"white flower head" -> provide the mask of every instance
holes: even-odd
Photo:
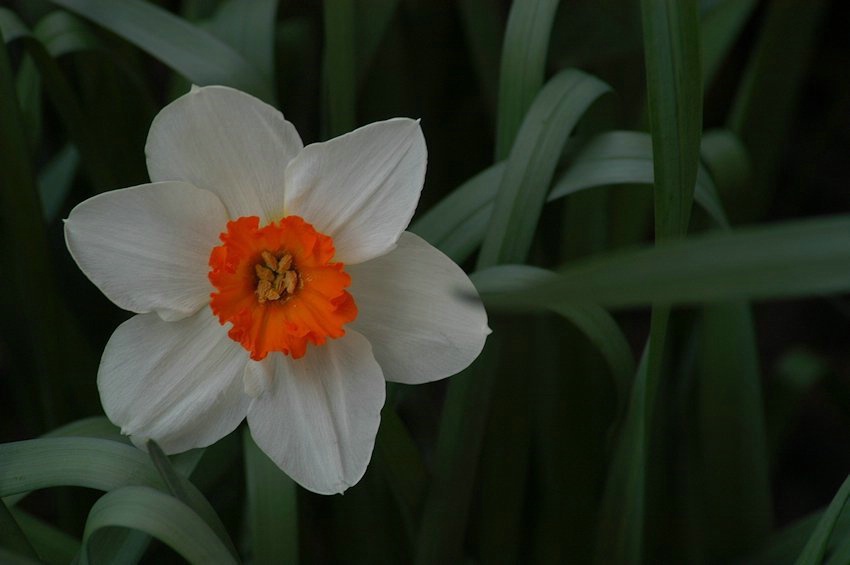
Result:
[[[403,118],[371,124],[327,142],[304,146],[295,128],[276,109],[244,93],[223,86],[197,88],[165,107],[153,121],[145,149],[152,183],[100,194],[74,207],[64,225],[68,248],[83,272],[118,306],[139,314],[118,327],[106,346],[97,377],[104,411],[138,446],[153,438],[168,454],[210,445],[235,429],[246,416],[253,439],[278,466],[306,489],[325,494],[342,492],[362,478],[371,456],[385,395],[385,380],[413,384],[444,378],[465,368],[479,355],[488,332],[485,312],[465,272],[436,249],[405,230],[415,210],[424,181],[427,153],[419,121]]]

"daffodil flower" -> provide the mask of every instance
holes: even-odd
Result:
[[[478,356],[489,331],[485,312],[466,273],[434,247],[405,230],[415,210],[424,181],[427,153],[419,121],[401,118],[371,124],[326,142],[304,146],[295,128],[278,110],[242,92],[219,86],[197,88],[165,107],[152,122],[145,151],[151,183],[100,194],[74,207],[65,223],[66,244],[81,269],[113,303],[137,314],[117,328],[105,348],[97,379],[105,414],[140,446],[152,438],[169,454],[210,445],[235,429],[245,417],[255,442],[284,471],[305,488],[320,493],[340,493],[361,479],[371,456],[385,397],[385,380],[411,384],[428,382],[460,372]]]

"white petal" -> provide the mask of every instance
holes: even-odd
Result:
[[[303,145],[295,128],[279,111],[254,97],[228,87],[212,86],[193,89],[164,108],[153,121],[147,140],[146,151],[149,174],[152,180],[183,180],[216,193],[221,199],[232,218],[255,215],[260,217],[261,225],[283,216],[285,170],[288,163],[301,149]]]
[[[234,430],[245,417],[250,400],[243,392],[242,374],[248,359],[247,352],[230,338],[209,309],[205,308],[192,317],[176,322],[165,322],[154,315],[138,315],[122,324],[111,337],[104,352],[98,375],[98,387],[106,415],[139,445],[153,438],[168,454],[210,445]]]
[[[348,269],[352,279],[350,289],[358,308],[358,317],[351,325],[367,337],[387,380],[410,384],[429,382],[455,374],[469,365],[479,354],[489,333],[486,312],[477,297],[476,289],[461,268],[434,247],[410,232],[403,232],[395,250],[384,256]]]
[[[163,319],[174,320],[189,316],[208,303],[212,286],[208,279],[210,251],[219,243],[219,234],[226,228],[227,214],[222,204],[214,194],[181,182],[166,182],[145,185],[102,193],[74,207],[64,224],[67,247],[81,269],[107,297],[122,308],[138,313],[157,312]]]
[[[372,355],[368,340],[350,329],[345,336],[317,347],[309,347],[305,356],[297,360],[274,352],[262,362],[250,362],[247,371],[258,371],[269,384],[267,390],[253,401],[248,411],[248,421],[252,435],[258,445],[278,466],[303,487],[321,494],[341,493],[361,479],[371,457],[385,395],[385,385],[380,368]]]
[[[381,255],[392,249],[399,235],[408,225],[417,205],[424,180],[428,151],[418,122],[404,117],[371,124],[326,142],[309,145],[291,162],[286,174],[286,213],[301,216],[318,230],[334,238],[337,259],[346,263],[355,264]]]

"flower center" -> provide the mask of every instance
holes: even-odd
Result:
[[[333,262],[334,248],[332,238],[320,233],[298,216],[289,216],[260,228],[258,217],[251,216],[228,222],[227,229],[220,237],[223,243],[211,251],[209,279],[216,289],[211,295],[211,309],[222,324],[232,323],[228,335],[248,350],[252,359],[259,360],[276,351],[299,358],[306,353],[307,344],[322,345],[326,340],[341,337],[345,332],[343,326],[356,318],[357,310],[353,297],[345,290],[351,282],[341,262]]]
[[[298,273],[293,264],[293,259],[291,253],[284,253],[279,259],[270,252],[264,249],[261,254],[264,264],[255,264],[255,271],[258,278],[256,292],[259,303],[281,299],[283,296],[287,299],[293,295],[300,280]]]

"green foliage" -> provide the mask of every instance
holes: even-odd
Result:
[[[13,0],[0,7],[0,307],[0,491],[0,563],[250,562],[583,563],[845,563],[850,561],[850,484],[844,439],[850,429],[850,388],[845,381],[850,339],[850,208],[846,193],[847,78],[838,72],[850,49],[836,22],[846,21],[847,6],[826,0],[611,0],[607,2],[351,0],[297,3],[272,0]],[[145,182],[144,137],[156,111],[191,85],[223,84],[244,90],[280,108],[309,144],[398,114],[419,119],[428,143],[428,176],[411,229],[467,269],[487,307],[492,332],[478,361],[445,383],[390,387],[368,473],[342,497],[320,497],[302,490],[259,450],[246,427],[211,446],[168,457],[153,441],[139,450],[99,412],[96,359],[123,314],[96,293],[72,264],[64,248],[61,220],[76,203],[98,192]]]

